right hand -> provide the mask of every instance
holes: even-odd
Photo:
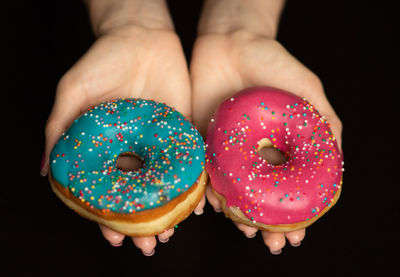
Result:
[[[49,168],[49,156],[53,147],[61,135],[79,115],[89,108],[107,100],[126,97],[139,97],[165,103],[175,108],[187,118],[191,117],[190,100],[190,82],[186,62],[179,39],[172,30],[149,29],[139,26],[129,26],[115,28],[101,35],[85,54],[60,80],[57,88],[55,101],[46,125],[45,134],[46,139],[43,164],[41,170],[42,176],[47,175]],[[153,255],[157,239],[153,236],[148,237],[133,237],[133,242],[146,255]],[[120,246],[125,236],[104,226],[100,226],[103,236],[114,246]],[[158,235],[159,242],[166,242],[174,232],[173,228]],[[202,210],[205,202],[205,198],[196,209],[195,214]]]

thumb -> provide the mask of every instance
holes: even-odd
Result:
[[[71,124],[87,107],[84,94],[81,91],[73,82],[68,82],[65,74],[58,84],[56,92],[56,98],[46,124],[45,131],[45,146],[42,158],[40,173],[42,176],[46,176],[49,171],[49,157],[52,150],[57,141],[64,131],[65,132]]]

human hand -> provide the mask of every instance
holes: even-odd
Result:
[[[331,129],[337,140],[339,147],[341,147],[341,123],[326,97],[321,83],[318,77],[297,60],[278,42],[274,38],[274,34],[267,34],[260,32],[257,25],[250,25],[236,24],[233,28],[229,21],[221,20],[222,14],[214,11],[210,12],[219,15],[218,21],[208,25],[206,21],[200,22],[199,35],[194,46],[190,68],[191,73],[193,96],[193,121],[203,135],[206,136],[208,123],[221,102],[236,92],[245,88],[256,86],[269,86],[286,90],[305,98],[316,107],[331,125]],[[299,246],[305,235],[305,229],[284,233],[273,233],[265,231],[261,231],[264,242],[273,254],[279,254],[286,243],[285,236],[292,246]],[[220,201],[208,185],[206,192],[207,199],[218,213],[222,210]],[[256,236],[257,229],[243,224],[234,223],[249,238]],[[213,8],[210,0],[205,6],[207,20],[212,20],[206,10]],[[231,14],[230,18],[235,18]]]
[[[187,118],[191,118],[190,97],[190,81],[187,66],[180,42],[173,29],[172,22],[165,11],[166,7],[164,1],[120,1],[121,6],[117,7],[109,6],[111,1],[96,1],[88,4],[95,33],[99,36],[95,42],[86,53],[61,79],[58,84],[54,104],[46,125],[45,134],[46,140],[41,171],[41,175],[47,175],[49,168],[49,156],[53,147],[61,135],[77,117],[89,108],[107,100],[132,97],[149,99],[165,103],[175,108]],[[157,242],[155,236],[149,237],[132,237],[133,242],[146,255],[152,255]],[[100,226],[103,236],[114,246],[120,246],[125,236],[104,226]],[[158,235],[159,242],[167,242],[174,232],[173,228]],[[205,197],[195,210],[196,215],[202,213],[205,202]],[[129,167],[130,160],[122,158],[118,167]],[[141,16],[131,18],[139,10]]]

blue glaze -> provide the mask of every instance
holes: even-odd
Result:
[[[75,120],[67,132],[61,135],[50,156],[50,162],[52,177],[60,184],[70,190],[73,195],[93,208],[120,213],[132,213],[161,206],[189,189],[195,182],[204,169],[205,153],[205,146],[201,135],[190,122],[186,121],[182,115],[174,109],[164,104],[148,100],[138,99],[120,99],[114,101],[106,102],[92,108]],[[115,167],[116,159],[120,154],[126,152],[134,153],[143,158],[144,166],[136,171],[123,171]]]

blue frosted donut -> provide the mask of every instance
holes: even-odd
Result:
[[[50,156],[51,182],[54,192],[70,207],[87,218],[106,225],[125,234],[145,235],[160,232],[176,224],[190,213],[201,198],[207,177],[204,173],[205,147],[202,137],[193,125],[185,119],[178,111],[164,104],[149,100],[137,99],[121,99],[103,103],[90,109],[78,118],[60,138]],[[133,171],[124,171],[116,168],[116,161],[119,155],[129,153],[139,156],[143,161],[143,167]],[[161,227],[147,226],[141,231],[139,224],[159,219],[172,211],[186,201],[187,205],[175,213],[178,218]],[[159,222],[154,224],[163,225]]]

